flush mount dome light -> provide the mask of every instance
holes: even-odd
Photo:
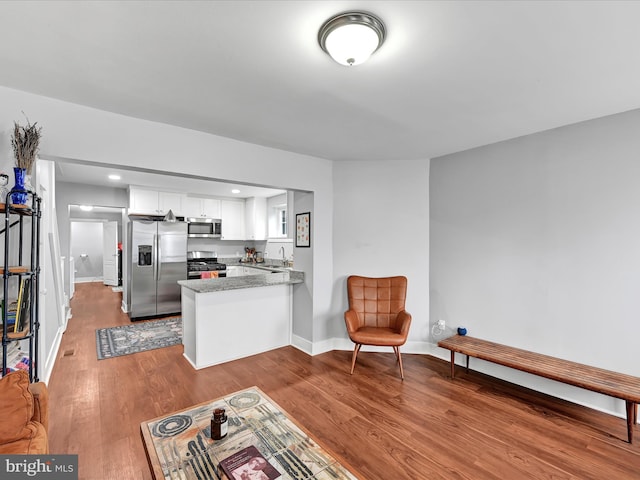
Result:
[[[384,41],[386,33],[385,26],[379,18],[369,13],[361,12],[346,12],[337,15],[326,21],[320,29],[318,35],[318,41],[322,49],[326,52],[337,62],[346,66],[357,65],[367,60],[371,54],[379,48]]]

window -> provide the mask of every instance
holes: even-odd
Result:
[[[287,237],[287,212],[286,208],[280,207],[278,210],[278,229],[279,235]]]
[[[269,219],[269,238],[286,238],[288,233],[288,223],[287,204],[278,204],[280,205],[275,205],[270,208]]]

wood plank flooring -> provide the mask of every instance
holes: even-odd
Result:
[[[79,478],[90,480],[151,479],[139,431],[140,422],[254,385],[262,389],[338,457],[353,466],[363,479],[471,479],[569,479],[592,480],[640,479],[640,442],[627,444],[625,420],[547,396],[473,372],[456,371],[456,381],[449,380],[449,363],[424,355],[403,355],[405,380],[401,382],[393,353],[360,353],[353,377],[349,375],[351,352],[335,351],[311,357],[290,346],[196,372],[182,356],[182,345],[105,360],[96,360],[95,329],[131,323],[120,309],[121,295],[98,283],[77,284],[72,304],[72,313],[49,384],[51,404],[50,452],[79,454]],[[213,348],[223,338],[210,340]],[[636,437],[640,438],[640,426],[636,426]]]

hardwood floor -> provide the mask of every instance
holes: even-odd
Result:
[[[636,426],[636,444],[626,443],[626,421],[472,372],[456,371],[456,381],[449,380],[449,363],[424,355],[403,355],[405,380],[401,382],[393,353],[360,353],[354,376],[349,375],[351,352],[335,351],[311,357],[290,346],[196,372],[182,356],[182,345],[104,360],[96,360],[95,329],[131,323],[120,309],[121,295],[100,284],[78,284],[72,302],[72,313],[49,384],[51,404],[50,429],[50,452],[79,454],[79,479],[111,480],[151,479],[139,431],[140,422],[254,385],[262,389],[339,458],[353,466],[362,479],[595,479],[640,479],[640,427]],[[211,339],[212,348],[225,338]]]

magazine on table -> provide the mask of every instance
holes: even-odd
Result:
[[[229,480],[273,480],[281,476],[280,472],[265,458],[255,446],[251,445],[227,457],[220,462],[220,468]]]

